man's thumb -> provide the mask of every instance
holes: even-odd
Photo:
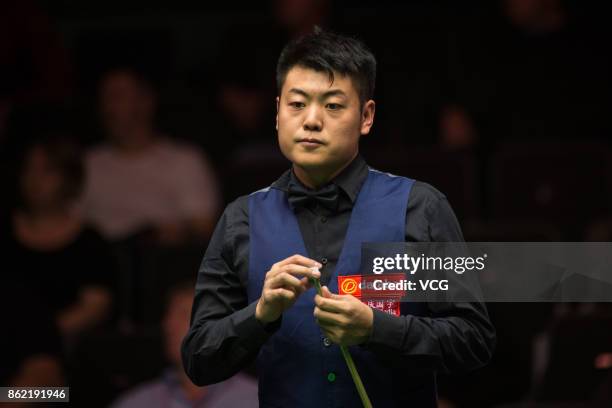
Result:
[[[322,291],[323,297],[328,298],[337,298],[337,295],[330,292],[327,286],[323,286],[322,289]]]

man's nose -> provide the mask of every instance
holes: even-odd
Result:
[[[321,131],[323,125],[320,108],[313,104],[308,108],[304,122],[303,127],[305,131]]]

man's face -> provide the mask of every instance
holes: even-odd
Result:
[[[181,362],[180,348],[182,340],[189,328],[191,309],[194,295],[192,291],[182,291],[172,295],[165,314],[162,325],[165,339],[166,354],[170,361],[180,366]]]
[[[359,94],[350,77],[335,73],[332,84],[327,73],[297,66],[288,72],[279,97],[277,99],[277,125],[279,144],[284,155],[297,166],[308,172],[329,174],[342,167],[357,155],[360,135],[369,133],[374,117],[374,100],[367,101],[361,110]]]
[[[47,209],[50,207],[56,206],[62,202],[62,191],[65,181],[61,172],[53,162],[43,147],[35,146],[27,155],[21,177],[21,189],[26,205],[32,208],[41,209]]]
[[[100,84],[99,104],[102,121],[106,129],[117,143],[130,143],[130,135],[134,129],[153,123],[154,103],[154,98],[151,91],[141,84],[129,73],[118,71],[107,75]]]

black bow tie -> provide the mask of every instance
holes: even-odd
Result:
[[[338,188],[335,184],[331,183],[318,190],[311,190],[298,183],[290,183],[288,189],[288,199],[290,204],[294,209],[308,205],[308,203],[316,203],[332,211],[336,210],[339,197]]]

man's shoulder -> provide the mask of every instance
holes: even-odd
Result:
[[[226,213],[248,215],[249,200],[253,196],[259,194],[264,194],[277,187],[271,185],[254,191],[250,193],[239,196],[231,201],[226,207],[225,210]]]
[[[419,196],[425,199],[432,201],[436,201],[446,199],[446,195],[439,190],[431,184],[420,180],[415,180],[412,189],[413,191],[412,196]]]
[[[415,181],[409,196],[407,210],[410,214],[415,212],[423,214],[429,221],[435,218],[446,219],[450,217],[454,218],[454,212],[447,198],[447,196],[431,184],[421,181]]]
[[[249,195],[242,195],[229,202],[225,207],[222,216],[225,220],[229,227],[233,224],[242,220],[248,220],[248,199]]]
[[[399,179],[410,180],[413,184],[411,188],[410,197],[412,198],[416,198],[427,201],[436,201],[446,199],[446,195],[431,184],[427,182],[404,175],[387,172],[370,167],[368,171],[378,174],[389,177],[393,179],[395,178]]]
[[[271,184],[246,194],[241,195],[234,199],[225,207],[224,214],[228,219],[233,221],[245,219],[248,219],[249,202],[252,197],[261,194],[266,194],[272,191],[283,191],[288,172],[286,172]]]

